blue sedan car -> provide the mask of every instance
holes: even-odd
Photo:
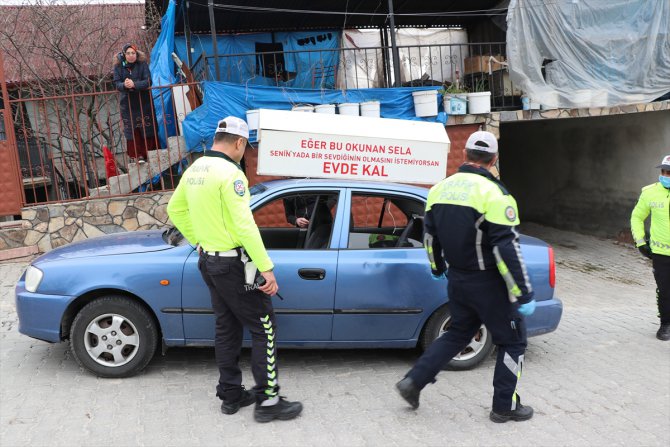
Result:
[[[274,300],[280,346],[298,348],[425,348],[450,326],[450,317],[446,281],[433,281],[422,242],[423,217],[428,189],[400,184],[322,180],[279,180],[251,187],[253,213],[273,261],[280,289]],[[126,377],[136,374],[146,366],[161,346],[213,346],[214,318],[208,290],[197,269],[198,252],[174,228],[114,234],[78,242],[52,250],[34,260],[16,285],[16,306],[20,322],[19,331],[25,335],[50,342],[69,340],[73,356],[83,367],[101,377]],[[538,239],[522,236],[522,250],[536,295],[537,311],[527,319],[529,336],[555,331],[561,318],[562,304],[554,295],[554,261],[552,248]],[[488,357],[494,345],[484,325],[465,350],[445,367],[468,370]],[[294,225],[297,208],[310,223],[303,229]]]

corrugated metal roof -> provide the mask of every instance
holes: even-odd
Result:
[[[145,6],[141,4],[94,4],[85,6],[77,5],[39,6],[0,6],[0,50],[4,49],[5,61],[5,80],[9,83],[30,82],[40,79],[62,79],[81,75],[97,77],[107,74],[112,70],[113,56],[120,51],[125,42],[142,42],[151,37],[142,29],[145,24]],[[145,44],[140,43],[140,49]]]
[[[384,0],[333,0],[316,2],[312,0],[287,0],[279,2],[275,0],[214,0],[214,15],[217,33],[229,33],[267,31],[286,31],[316,29],[371,28],[388,27],[388,2]],[[499,4],[508,4],[500,0],[394,0],[395,25],[399,27],[441,27],[466,26],[490,18],[492,14],[505,15],[506,6],[498,8]],[[192,32],[210,32],[208,0],[188,0],[188,8],[183,8],[190,28]],[[153,0],[161,12],[167,7],[168,0]],[[176,24],[177,33],[184,31],[183,14]]]

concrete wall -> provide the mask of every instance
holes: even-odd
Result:
[[[584,118],[534,121],[502,122],[500,130],[500,166],[503,180],[518,201],[522,221],[531,221],[565,229],[603,236],[614,236],[627,240],[629,236],[629,218],[642,186],[658,181],[659,170],[654,168],[665,154],[670,154],[670,111],[664,111]]]

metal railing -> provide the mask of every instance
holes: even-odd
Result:
[[[197,81],[209,81],[214,80],[245,84],[273,85],[279,87],[330,89],[387,88],[402,86],[449,85],[456,84],[462,89],[469,91],[491,91],[492,110],[517,109],[521,107],[520,97],[521,93],[511,82],[505,66],[505,43],[482,43],[398,46],[400,65],[400,80],[395,79],[391,46],[357,48],[345,48],[310,50],[294,50],[215,55],[202,54],[193,64],[192,71]]]
[[[152,96],[161,97],[162,108],[169,113],[156,113],[154,101],[149,101],[124,124],[120,111],[119,92],[114,90],[83,92],[64,86],[59,94],[48,96],[32,96],[37,90],[19,90],[8,100],[14,127],[26,204],[57,202],[104,196],[120,196],[174,189],[183,169],[183,161],[189,155],[181,138],[170,137],[167,129],[174,128],[181,134],[180,121],[195,107],[193,94],[200,91],[198,82],[150,88]],[[401,46],[401,79],[395,83],[390,47],[250,53],[220,56],[201,56],[191,69],[197,81],[213,80],[218,63],[220,80],[282,86],[301,85],[319,89],[438,85],[448,86],[457,82],[466,89],[485,88],[491,90],[493,110],[501,110],[507,107],[520,108],[517,93],[504,75],[505,71],[490,58],[502,61],[504,43],[460,45]],[[138,140],[148,149],[146,164],[131,163],[124,126],[134,126],[143,121]],[[166,100],[165,92],[172,92],[172,101]],[[490,73],[487,64],[494,64]]]
[[[166,91],[173,94],[173,101],[162,100],[162,112],[157,115],[153,101],[140,104],[139,110],[132,110],[125,125],[142,121],[138,140],[136,131],[133,144],[148,149],[146,163],[131,162],[128,152],[128,141],[124,135],[124,124],[120,111],[119,91],[108,91],[84,93],[72,93],[43,97],[15,97],[10,100],[23,185],[26,195],[25,205],[75,200],[85,198],[119,196],[173,189],[178,182],[182,167],[182,162],[188,155],[182,139],[168,134],[170,127],[179,129],[179,123],[191,107],[185,87],[194,88],[195,83],[150,87],[149,94],[165,98]]]

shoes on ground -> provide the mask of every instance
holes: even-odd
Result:
[[[222,403],[221,408],[222,413],[229,415],[235,414],[241,407],[245,407],[250,405],[255,402],[255,395],[250,391],[243,389],[239,400],[233,401],[226,401],[225,399]]]
[[[280,397],[277,404],[270,406],[263,406],[259,403],[256,403],[254,414],[254,419],[258,422],[264,423],[269,422],[275,419],[284,420],[288,420],[296,418],[301,412],[303,408],[302,404],[299,402],[293,402],[287,401],[284,397]]]
[[[656,334],[657,339],[664,341],[666,341],[670,340],[670,323],[662,323],[660,327]]]
[[[421,390],[416,387],[412,379],[408,377],[406,377],[400,381],[396,384],[396,388],[401,396],[413,409],[417,409],[419,406],[419,399]]]
[[[499,411],[492,410],[490,413],[490,417],[491,421],[498,423],[504,423],[511,420],[514,421],[523,421],[528,420],[532,418],[534,413],[533,408],[529,406],[524,406],[519,403],[515,410]]]

